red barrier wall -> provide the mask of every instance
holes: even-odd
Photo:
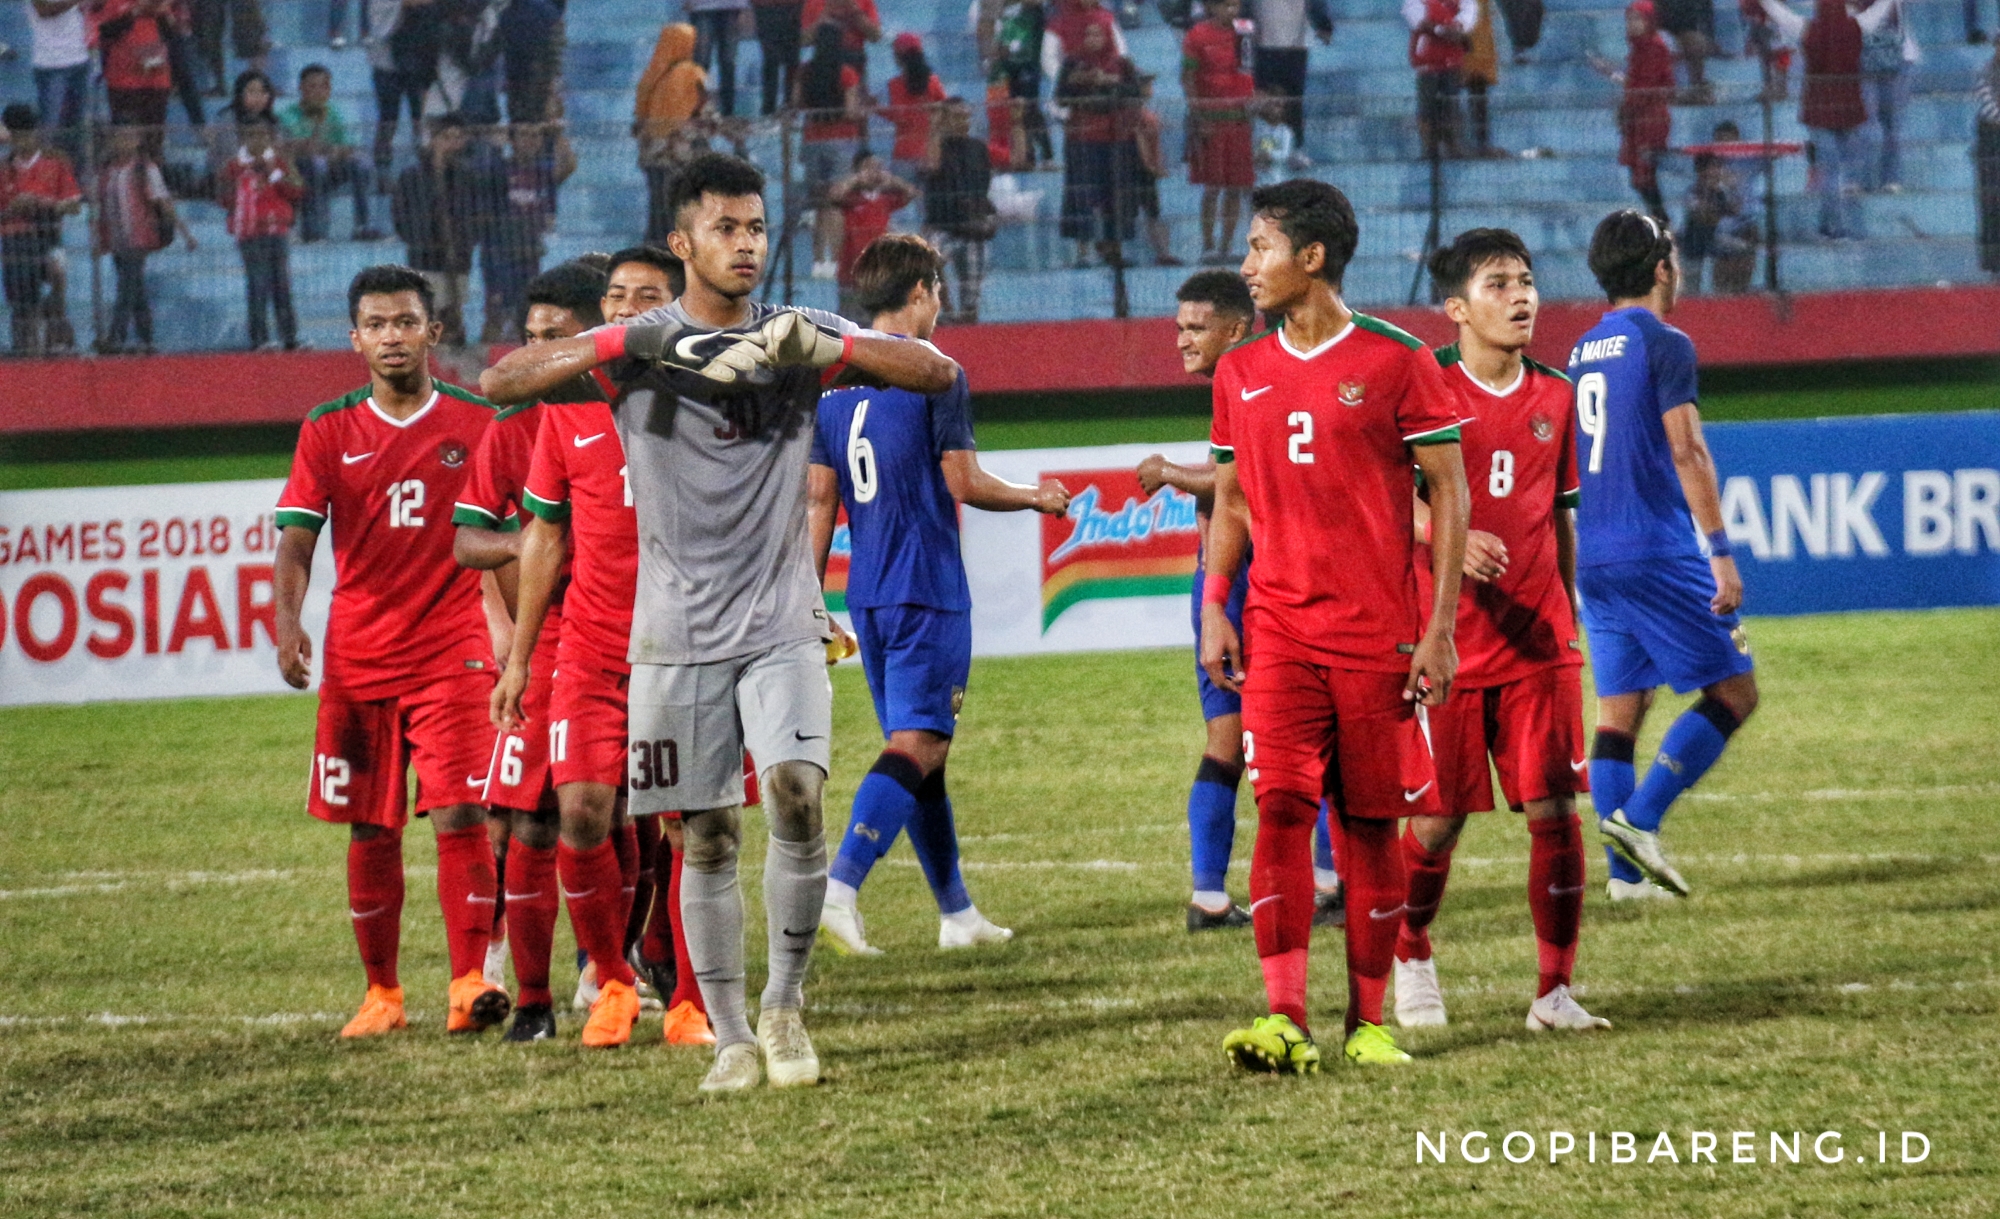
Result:
[[[344,352],[214,354],[0,361],[0,433],[296,422],[311,406],[349,391],[366,377],[357,356]],[[1694,298],[1670,319],[1693,337],[1705,368],[1898,358],[2000,356],[2000,286],[1803,294],[1791,298],[1788,313],[1769,297]],[[980,325],[940,330],[937,343],[963,364],[977,393],[1173,388],[1188,386],[1175,351],[1171,318]],[[1561,368],[1570,346],[1603,312],[1598,303],[1562,302],[1544,306],[1533,355]],[[1391,309],[1380,315],[1432,343],[1448,341],[1452,328],[1436,309]]]

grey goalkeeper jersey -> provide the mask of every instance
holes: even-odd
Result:
[[[620,390],[615,406],[639,533],[639,570],[628,659],[634,664],[681,665],[723,661],[825,633],[826,614],[810,548],[807,521],[807,470],[822,371],[811,366],[757,370],[752,382],[718,383],[683,370],[619,359],[606,370]],[[702,332],[714,329],[695,322],[675,303],[631,319],[633,326],[669,320]],[[831,313],[807,309],[810,320],[845,334],[861,328]],[[744,330],[757,328],[779,308],[755,303]]]

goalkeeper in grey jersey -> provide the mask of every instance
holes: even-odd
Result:
[[[820,1067],[800,1017],[803,983],[823,904],[827,863],[820,800],[829,764],[832,701],[822,642],[839,630],[823,609],[807,532],[806,482],[816,403],[822,387],[844,378],[935,394],[953,385],[958,366],[927,344],[875,334],[827,313],[762,306],[749,299],[763,275],[768,249],[761,171],[736,157],[706,153],[677,176],[667,201],[677,224],[666,244],[687,266],[687,290],[675,304],[572,339],[516,350],[481,377],[482,392],[502,403],[544,397],[600,365],[618,390],[615,407],[640,534],[639,577],[631,643],[629,798],[633,814],[679,814],[687,836],[682,908],[690,952],[717,1039],[716,1061],[700,1086],[710,1092],[753,1087],[759,1079],[758,1045],[773,1086],[817,1083]],[[759,765],[771,832],[764,881],[770,968],[754,1037],[746,1013],[743,916],[738,887],[742,751],[747,747]]]

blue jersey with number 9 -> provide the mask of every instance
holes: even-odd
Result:
[[[1701,554],[1665,431],[1663,414],[1697,399],[1696,359],[1692,340],[1642,306],[1609,311],[1574,347],[1568,366],[1578,414],[1576,437],[1580,490],[1577,518],[1577,562],[1580,567]]]
[[[967,380],[962,370],[951,389],[931,397],[899,389],[848,387],[825,392],[820,399],[810,462],[836,470],[853,542],[845,601],[852,609],[912,605],[967,612],[972,606],[960,551],[958,510],[939,465],[944,452],[975,449]]]

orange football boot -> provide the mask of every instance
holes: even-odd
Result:
[[[511,1000],[505,990],[494,986],[485,979],[482,969],[475,968],[453,981],[449,989],[447,1033],[477,1032],[504,1022],[511,1009]]]
[[[705,1013],[691,1000],[683,1000],[664,1015],[663,1037],[666,1043],[677,1045],[714,1045],[716,1039]]]
[[[403,990],[400,986],[392,988],[370,985],[358,1014],[344,1026],[340,1034],[341,1038],[356,1038],[378,1036],[407,1027]]]
[[[599,996],[582,1031],[581,1045],[592,1048],[614,1048],[628,1043],[640,1012],[640,1000],[633,985],[612,980],[601,983]]]

